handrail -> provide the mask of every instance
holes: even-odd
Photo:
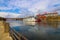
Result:
[[[13,39],[14,40],[18,39],[19,40],[27,40],[27,38],[21,35],[21,34],[14,30],[16,29],[12,29],[10,26],[10,33]]]

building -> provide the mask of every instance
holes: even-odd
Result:
[[[0,17],[0,21],[6,21],[6,19],[2,17]]]
[[[46,17],[47,16],[43,15],[38,14],[36,17],[36,21],[39,22],[45,22],[46,21]]]
[[[46,15],[51,16],[58,16],[58,13],[56,12],[52,12],[54,13],[49,13]]]

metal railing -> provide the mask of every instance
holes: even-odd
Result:
[[[27,38],[23,36],[19,33],[10,27],[10,35],[13,39],[14,40],[29,40]]]

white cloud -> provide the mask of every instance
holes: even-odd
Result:
[[[36,13],[38,10],[47,10],[47,11],[50,11],[50,10],[55,10],[55,8],[57,8],[60,7],[59,5],[58,7],[54,7],[53,5],[58,4],[60,3],[60,0],[8,0],[8,2],[4,2],[4,0],[0,0],[0,3],[5,3],[7,6],[0,7],[0,10],[9,10],[12,9],[15,10],[16,8],[20,9],[20,8],[25,8],[28,9],[28,11],[30,11]],[[17,17],[17,16],[21,16],[22,17],[22,16],[24,17],[24,16],[26,16],[26,14],[28,14],[28,13],[30,14],[29,12],[24,13],[23,11],[21,13],[23,13],[23,14],[16,14],[16,13],[12,13],[12,16],[9,16],[9,17],[12,17],[12,16]],[[7,15],[6,13],[4,15]],[[11,15],[11,13],[9,15]],[[3,16],[3,14],[1,14]],[[14,15],[17,15],[17,16]],[[50,8],[49,7],[50,7]],[[47,9],[48,9],[48,10]],[[27,11],[27,10],[26,11]],[[7,16],[6,16],[7,17]]]
[[[60,9],[60,0],[50,0],[50,3],[49,3],[47,11],[53,11],[51,12],[56,11],[58,10],[56,9]]]
[[[5,4],[8,6],[6,7],[1,8],[3,7],[0,8],[1,9],[14,9],[14,7],[22,8],[26,8],[32,11],[35,10],[33,11],[41,9],[45,9],[48,3],[48,0],[10,0],[8,4]],[[4,2],[6,3],[8,2]]]
[[[0,12],[0,17],[11,18],[16,18],[22,14],[11,13],[9,12]]]
[[[0,10],[8,10],[12,9],[12,7],[0,7]]]
[[[37,12],[38,10],[42,10],[47,9],[47,7],[49,3],[49,1],[47,0],[42,0],[44,1],[40,1],[34,4],[34,6],[33,4],[31,8],[28,9],[33,12]]]
[[[2,12],[0,12],[0,17],[4,17],[8,15],[8,13]]]
[[[10,13],[5,17],[8,18],[16,18],[22,14]]]
[[[22,8],[29,8],[30,7],[35,3],[41,0],[10,0],[9,6],[10,5],[11,5]]]

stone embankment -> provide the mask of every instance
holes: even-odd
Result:
[[[9,27],[8,23],[7,23],[4,21],[0,20],[0,40],[12,40],[12,38],[9,33]]]

